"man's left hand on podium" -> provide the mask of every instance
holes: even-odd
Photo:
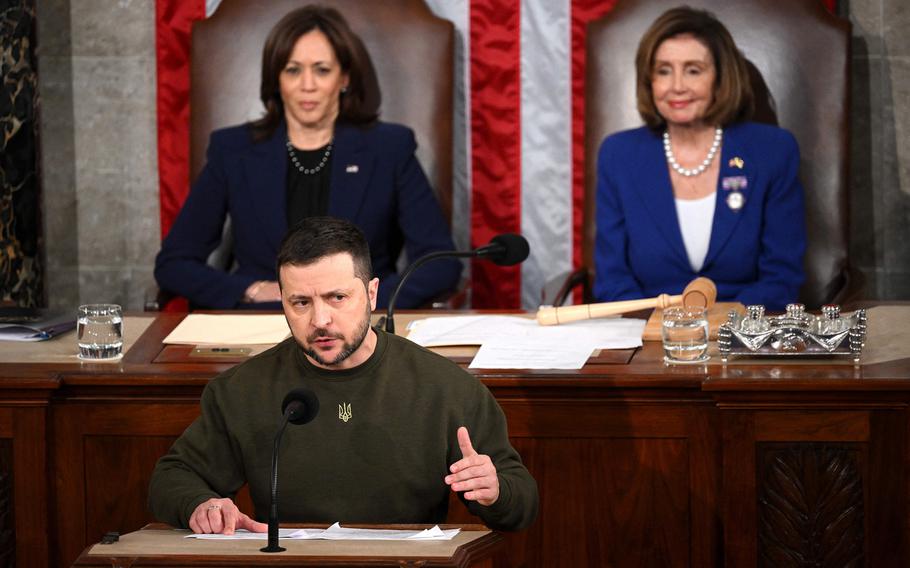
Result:
[[[231,499],[225,498],[218,499],[212,498],[198,505],[189,519],[189,526],[196,534],[221,534],[232,535],[236,530],[243,529],[253,532],[266,532],[268,528],[267,524],[255,521],[241,511]]]

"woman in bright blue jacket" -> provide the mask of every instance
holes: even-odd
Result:
[[[718,300],[762,305],[775,310],[795,301],[804,277],[802,262],[806,241],[803,190],[798,178],[799,150],[791,133],[773,126],[749,122],[753,100],[746,63],[725,27],[708,12],[678,7],[662,14],[643,36],[636,58],[638,110],[647,126],[610,135],[601,146],[598,157],[596,264],[595,296],[601,301],[652,297],[662,293],[677,294],[694,278],[705,275],[717,284]]]

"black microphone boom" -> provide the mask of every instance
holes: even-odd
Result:
[[[286,550],[278,544],[279,529],[277,489],[278,477],[278,452],[281,438],[288,422],[297,425],[305,424],[313,420],[319,412],[319,402],[314,392],[303,387],[291,390],[282,401],[282,411],[283,417],[281,425],[275,437],[272,459],[271,494],[270,509],[268,523],[268,543],[266,547],[259,549],[263,552],[282,552]]]
[[[409,266],[403,273],[390,298],[385,318],[385,330],[390,333],[395,333],[393,316],[395,303],[404,283],[414,270],[428,261],[440,258],[452,257],[457,258],[474,257],[487,259],[501,266],[511,266],[522,262],[529,256],[529,245],[526,239],[519,234],[509,233],[495,236],[488,244],[471,251],[437,251],[423,256]]]

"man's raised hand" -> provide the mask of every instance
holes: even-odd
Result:
[[[490,457],[479,453],[473,447],[467,428],[462,426],[457,430],[457,437],[463,458],[450,466],[451,474],[445,477],[445,483],[449,485],[453,491],[464,492],[464,499],[476,501],[482,505],[489,506],[496,502],[499,496],[499,482],[497,473]]]

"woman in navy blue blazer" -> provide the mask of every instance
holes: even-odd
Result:
[[[710,13],[689,8],[675,8],[660,16],[642,38],[636,57],[638,110],[647,126],[607,136],[600,149],[598,159],[596,263],[595,294],[600,301],[653,297],[661,293],[677,294],[696,276],[707,276],[717,284],[718,300],[764,305],[769,309],[780,309],[795,300],[804,277],[802,262],[806,241],[803,189],[798,179],[799,153],[794,137],[784,129],[748,121],[754,104],[746,63],[726,28]]]
[[[369,241],[374,275],[380,278],[378,305],[385,306],[399,279],[395,264],[403,247],[410,262],[429,252],[454,249],[450,230],[415,154],[416,144],[413,132],[404,126],[378,122],[379,89],[368,53],[342,16],[332,8],[307,6],[289,13],[271,30],[264,47],[260,96],[267,112],[259,121],[216,131],[211,135],[206,164],[156,258],[155,276],[161,288],[188,298],[193,306],[212,308],[258,307],[277,308],[281,297],[276,278],[275,259],[286,229],[305,217],[328,215],[348,219],[364,231]],[[413,273],[397,299],[397,307],[415,307],[457,285],[462,265],[456,260],[439,260]],[[231,218],[236,269],[230,273],[206,265],[209,254],[218,246],[227,214]]]

